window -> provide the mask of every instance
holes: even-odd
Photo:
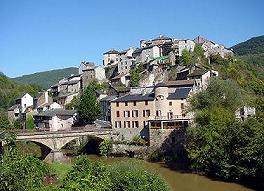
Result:
[[[134,128],[138,128],[139,126],[139,122],[137,121],[132,121],[132,127]]]
[[[172,102],[169,102],[169,106],[172,106]]]
[[[116,102],[116,107],[119,107],[119,102]]]
[[[120,117],[120,112],[118,110],[116,113],[116,117]]]
[[[136,101],[135,102],[134,100],[133,105],[136,106]]]
[[[132,110],[132,117],[138,117],[138,110]]]
[[[124,121],[124,128],[130,128],[130,121]]]
[[[125,105],[126,106],[128,106],[128,102],[126,100]]]
[[[121,121],[116,121],[115,124],[115,128],[121,128]]]
[[[149,117],[150,115],[150,110],[143,110],[143,117]]]
[[[168,112],[167,115],[168,119],[173,119],[173,112]]]
[[[130,117],[130,111],[124,111],[124,117]]]
[[[156,116],[161,116],[161,110],[156,110]]]
[[[181,103],[181,109],[184,109],[184,103]]]
[[[148,105],[148,101],[145,101],[145,105]]]

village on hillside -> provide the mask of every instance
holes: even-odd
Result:
[[[101,108],[101,117],[94,121],[94,126],[102,128],[111,128],[115,133],[115,139],[120,140],[131,140],[137,136],[149,142],[150,145],[161,145],[170,132],[181,127],[187,127],[193,120],[193,114],[188,111],[188,99],[193,95],[201,90],[206,89],[209,79],[219,75],[218,71],[212,70],[207,64],[199,63],[184,63],[181,58],[188,53],[194,52],[196,47],[202,48],[205,58],[210,62],[209,56],[214,55],[218,55],[224,59],[228,59],[233,54],[232,50],[226,48],[222,45],[216,43],[199,36],[193,40],[187,39],[176,39],[160,35],[156,38],[149,40],[140,40],[140,48],[129,48],[125,50],[119,50],[111,49],[103,54],[103,65],[98,65],[92,62],[86,61],[81,62],[79,68],[79,74],[70,76],[62,79],[45,91],[39,93],[37,97],[33,97],[28,93],[24,94],[16,100],[16,104],[8,109],[8,114],[9,120],[13,122],[20,118],[24,119],[29,115],[33,115],[37,130],[42,131],[65,131],[77,126],[79,118],[76,108],[70,106],[72,101],[78,99],[87,86],[92,82],[103,84],[108,87],[105,89],[96,89],[96,96]],[[236,118],[242,119],[255,114],[255,108],[245,107],[237,109]],[[175,142],[176,136],[170,136],[171,142]]]

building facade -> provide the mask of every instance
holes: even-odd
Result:
[[[122,51],[118,54],[118,73],[121,74],[128,74],[130,72],[130,68],[133,63],[133,59],[132,55],[135,49],[133,48],[129,48],[129,49]]]
[[[109,66],[116,65],[118,62],[118,56],[119,52],[113,49],[111,49],[111,50],[104,53],[103,56],[103,65],[105,66]]]
[[[48,110],[44,112],[34,115],[34,118],[36,126],[39,130],[51,131],[55,131],[68,130],[71,128],[74,123],[76,119],[77,112],[73,110],[53,109],[52,110]]]
[[[127,95],[120,97],[116,99],[111,102],[111,118],[112,126],[119,136],[120,139],[126,140],[130,140],[136,136],[140,136],[145,139],[149,140],[150,133],[149,129],[172,129],[180,127],[185,125],[192,119],[190,114],[186,113],[187,99],[191,94],[193,90],[194,84],[194,80],[181,80],[177,81],[170,81],[166,83],[160,83],[153,87],[151,92],[147,90],[147,94],[144,90],[140,93],[136,91]]]

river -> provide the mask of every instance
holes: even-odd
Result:
[[[170,187],[172,191],[252,191],[252,190],[241,185],[233,183],[227,183],[225,182],[212,180],[204,176],[188,173],[183,173],[172,170],[168,168],[164,164],[160,163],[152,163],[142,160],[130,158],[119,157],[109,158],[99,157],[95,155],[87,155],[92,160],[98,160],[107,165],[112,165],[116,163],[130,163],[135,164],[141,166],[147,170],[156,173],[166,180]]]

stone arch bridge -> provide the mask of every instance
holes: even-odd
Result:
[[[39,132],[21,133],[17,133],[16,140],[17,141],[28,141],[33,142],[39,145],[41,149],[42,153],[42,159],[44,159],[48,161],[55,161],[59,162],[65,159],[61,150],[66,144],[74,140],[84,137],[92,137],[103,140],[107,138],[111,138],[112,136],[112,129],[94,128],[89,129],[77,130],[64,131],[48,132],[50,131],[44,132]]]

